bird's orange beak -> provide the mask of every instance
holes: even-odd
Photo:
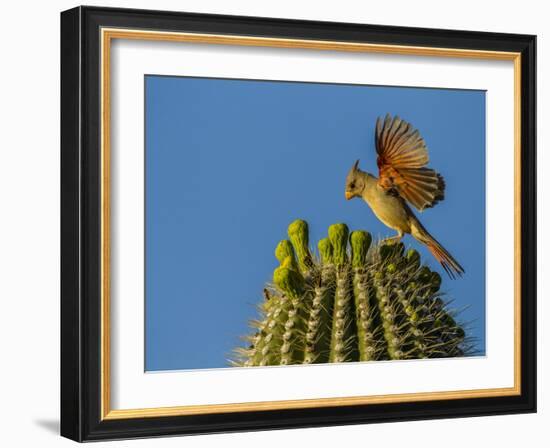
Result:
[[[353,193],[349,192],[350,191],[345,191],[345,196],[346,200],[349,200],[353,198],[354,197]]]

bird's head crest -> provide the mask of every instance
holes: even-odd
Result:
[[[360,196],[364,186],[364,182],[361,175],[358,174],[362,172],[358,168],[359,164],[359,160],[357,160],[352,167],[347,176],[346,181],[346,185],[345,196],[347,200]]]

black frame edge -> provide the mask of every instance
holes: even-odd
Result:
[[[429,419],[536,412],[536,170],[535,147],[536,99],[536,36],[527,35],[444,30],[278,19],[93,7],[78,7],[61,14],[61,120],[61,227],[62,323],[61,336],[62,354],[61,435],[77,441],[83,441],[293,428]],[[246,35],[435,46],[521,52],[522,134],[521,172],[522,178],[522,236],[522,298],[521,311],[522,333],[522,394],[518,396],[377,405],[288,410],[120,420],[100,420],[100,268],[99,101],[100,97],[99,48],[99,29],[103,26]]]
[[[521,366],[521,390],[527,406],[531,412],[537,412],[537,204],[536,129],[537,125],[536,114],[536,36],[529,36],[521,52],[521,206],[521,319],[521,349],[522,353]]]
[[[80,282],[79,277],[81,252],[79,247],[80,231],[80,158],[81,144],[80,139],[81,117],[81,71],[80,62],[81,50],[79,46],[81,39],[81,12],[79,7],[61,13],[61,30],[60,34],[61,60],[61,152],[60,156],[61,172],[61,327],[61,375],[60,432],[62,436],[77,441],[82,441],[82,388],[80,355],[82,351],[80,344],[81,337],[80,312]]]

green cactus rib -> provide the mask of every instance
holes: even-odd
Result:
[[[328,237],[318,241],[318,258],[309,248],[309,233],[307,221],[297,219],[288,228],[288,240],[281,240],[274,253],[280,265],[273,271],[273,282],[264,289],[264,299],[259,308],[260,318],[251,322],[254,333],[244,338],[249,346],[236,348],[232,364],[238,366],[256,366],[410,359],[466,356],[473,353],[470,339],[441,294],[441,276],[422,265],[420,255],[414,250],[405,251],[402,243],[373,242],[370,233],[360,230],[350,232],[346,224],[340,223],[329,226]]]
[[[280,359],[279,350],[277,350],[281,343],[282,327],[280,323],[284,310],[285,301],[283,297],[270,298],[268,293],[264,294],[267,300],[262,307],[266,317],[260,322],[252,322],[251,324],[257,328],[257,332],[249,341],[252,346],[243,353],[248,354],[247,365],[256,365],[263,366],[280,364]]]
[[[384,271],[378,271],[375,275],[373,283],[376,298],[381,318],[384,338],[386,343],[386,347],[387,353],[390,359],[402,359],[403,352],[400,350],[402,341],[399,332],[397,311],[395,307],[395,303],[391,299],[391,288],[390,281],[385,275]]]
[[[372,237],[368,232],[362,231],[353,231],[350,236],[351,253],[353,272],[353,291],[355,302],[357,333],[357,342],[359,354],[359,361],[370,361],[376,359],[379,344],[376,344],[375,333],[375,321],[376,315],[371,304],[371,292],[369,282],[368,271],[366,270],[368,250],[372,241]]]
[[[329,238],[325,238],[318,242],[318,248],[322,259],[320,268],[313,282],[313,297],[307,325],[306,340],[304,363],[325,363],[329,361],[331,334],[327,330],[331,324],[334,296],[335,274],[335,270],[332,257],[333,251]]]
[[[304,279],[301,273],[294,269],[291,256],[287,256],[283,261],[280,267],[276,268],[273,275],[273,283],[285,293],[285,298],[288,304],[285,310],[283,326],[284,331],[282,335],[282,344],[280,348],[280,361],[282,365],[298,363],[303,360],[304,348],[304,322],[303,309],[300,305],[300,301],[304,298],[305,288]]]
[[[332,327],[330,346],[329,362],[342,362],[356,360],[357,344],[355,332],[355,326],[352,295],[352,290],[350,286],[350,278],[351,270],[348,262],[347,249],[349,230],[346,224],[334,224],[328,228],[329,239],[333,248],[333,259],[335,267],[335,289],[333,306]]]
[[[313,292],[313,297],[307,325],[304,363],[325,363],[329,361],[330,333],[326,330],[330,324],[332,312],[332,306],[334,298],[334,290],[335,272],[333,266],[327,265],[322,268]]]

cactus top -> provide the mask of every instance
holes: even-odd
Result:
[[[358,230],[360,231],[353,231],[350,236],[350,241],[352,256],[352,263],[353,267],[357,268],[365,265],[367,255],[372,239],[372,238],[369,232]]]
[[[341,266],[345,264],[347,260],[347,256],[346,252],[349,232],[348,225],[341,223],[337,223],[339,224],[334,224],[329,227],[328,232],[329,238],[333,248],[333,254],[334,262],[337,266]]]

